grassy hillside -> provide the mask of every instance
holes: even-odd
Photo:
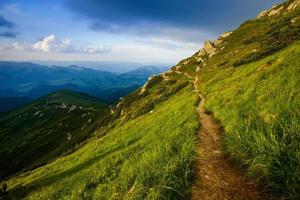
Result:
[[[199,87],[207,98],[206,108],[216,116],[224,127],[226,133],[223,139],[225,153],[232,158],[242,167],[246,168],[250,174],[258,177],[261,182],[274,192],[284,194],[287,198],[300,199],[300,109],[300,92],[299,88],[300,82],[300,10],[299,1],[288,1],[273,8],[260,17],[247,21],[228,36],[219,38],[218,41],[213,41],[213,49],[215,54],[201,54],[201,50],[175,67],[194,76],[196,68],[200,79]],[[291,8],[292,4],[299,6]]]
[[[73,148],[81,141],[87,138],[95,128],[97,119],[104,115],[105,109],[108,107],[95,98],[87,95],[70,91],[64,90],[49,95],[33,102],[19,109],[17,109],[0,118],[0,158],[1,168],[0,178],[4,178],[15,173],[33,168],[45,163],[59,155]]]
[[[250,174],[257,176],[263,181],[267,181],[269,186],[274,192],[284,193],[288,196],[296,199],[300,197],[300,132],[300,95],[299,91],[300,79],[300,43],[296,43],[290,47],[280,52],[259,61],[236,68],[230,68],[211,72],[209,78],[201,74],[202,82],[201,88],[208,100],[206,106],[222,123],[226,131],[223,142],[226,153],[244,166],[248,167]]]
[[[293,0],[274,7],[258,17],[244,23],[235,31],[221,36],[218,40],[206,43],[203,49],[181,62],[166,73],[153,77],[140,89],[120,100],[118,104],[110,107],[110,113],[105,120],[98,123],[99,127],[81,148],[44,166],[12,178],[6,181],[8,188],[8,197],[18,199],[170,199],[178,199],[189,198],[193,172],[193,164],[197,147],[198,117],[195,109],[199,100],[190,81],[183,75],[199,76],[199,89],[207,98],[206,108],[218,118],[226,131],[222,139],[225,153],[250,175],[257,177],[262,184],[272,191],[282,194],[289,199],[300,199],[300,163],[300,99],[299,95],[300,75],[300,37],[300,0]]]
[[[118,199],[122,198],[137,199],[182,198],[189,195],[189,188],[192,176],[192,163],[195,155],[198,126],[198,116],[196,110],[197,96],[192,90],[192,84],[181,75],[170,73],[170,79],[166,80],[160,76],[150,79],[144,92],[138,91],[123,99],[114,109],[113,115],[115,119],[94,133],[93,137],[81,148],[75,152],[37,169],[11,179],[7,182],[10,198],[40,199]]]

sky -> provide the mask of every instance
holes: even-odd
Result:
[[[221,33],[233,30],[243,22],[254,17],[261,11],[281,2],[283,0],[25,0],[0,0],[0,60],[16,60],[20,61],[29,60],[93,61],[119,61],[165,63],[175,63],[184,58],[191,55],[201,48],[204,41],[216,39]]]

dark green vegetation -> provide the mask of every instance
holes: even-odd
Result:
[[[0,116],[4,114],[6,112],[15,108],[20,107],[30,102],[31,100],[31,99],[24,97],[0,97]]]
[[[14,173],[31,169],[48,162],[57,156],[70,150],[75,148],[77,144],[89,137],[96,127],[99,122],[99,118],[104,117],[107,106],[94,97],[70,91],[64,90],[49,95],[35,101],[19,109],[15,110],[0,118],[0,172],[0,178],[4,178]]]
[[[195,155],[198,126],[198,116],[196,110],[197,95],[192,91],[193,86],[184,76],[171,72],[170,79],[165,80],[161,77],[156,77],[150,80],[144,92],[138,91],[124,98],[113,110],[110,122],[97,130],[84,146],[71,154],[60,158],[51,163],[17,177],[8,180],[8,197],[19,199],[23,197],[30,199],[109,199],[113,198],[118,199],[124,198],[133,199],[158,199],[162,198],[179,199],[189,195],[189,188],[191,184],[192,172],[192,164]]]

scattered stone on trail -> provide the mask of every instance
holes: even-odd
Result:
[[[214,150],[213,153],[216,154],[221,154],[223,153],[219,150]]]

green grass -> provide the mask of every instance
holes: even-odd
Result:
[[[160,99],[151,112],[124,121],[122,117],[118,118],[113,127],[105,136],[98,138],[97,135],[101,134],[101,130],[84,146],[72,154],[58,159],[54,162],[27,173],[11,179],[7,183],[10,198],[41,199],[157,199],[181,199],[189,197],[192,177],[192,164],[195,158],[197,135],[199,124],[195,104],[198,96],[191,90],[193,85],[189,84],[179,89],[166,99]],[[138,100],[140,104],[155,97],[155,91],[152,92],[150,87],[148,95]],[[134,112],[124,108],[124,115]],[[159,87],[164,84],[169,84],[164,80]]]
[[[0,179],[3,179],[14,174],[26,171],[46,163],[54,159],[61,154],[67,153],[78,146],[78,144],[88,138],[97,126],[100,118],[107,114],[107,105],[101,102],[97,99],[88,95],[70,91],[64,90],[46,96],[35,101],[23,107],[14,110],[0,118]],[[70,111],[71,105],[76,105],[76,109]],[[65,108],[61,107],[64,103]]]
[[[300,106],[300,93],[299,89],[300,83],[300,43],[298,42],[289,47],[262,60],[235,68],[231,67],[221,70],[215,70],[203,69],[200,73],[201,85],[201,89],[207,97],[207,101],[206,108],[214,113],[215,117],[220,120],[224,127],[226,133],[223,139],[225,152],[243,166],[246,166],[249,170],[249,174],[259,177],[262,183],[266,181],[268,185],[274,192],[283,193],[289,198],[300,199]]]

